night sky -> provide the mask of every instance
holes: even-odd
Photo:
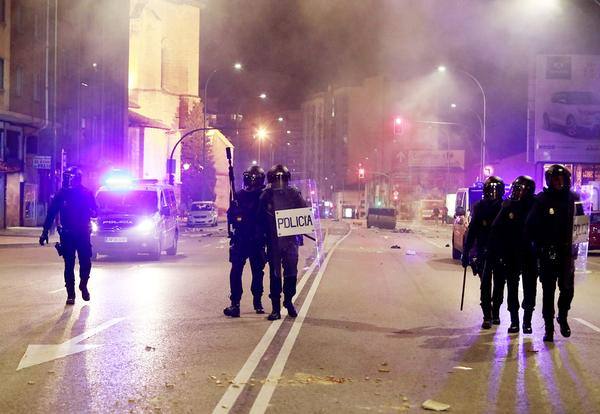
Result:
[[[267,105],[271,111],[298,108],[305,95],[324,89],[328,84],[339,85],[356,83],[365,77],[380,74],[399,80],[430,76],[439,63],[466,69],[481,81],[488,96],[488,138],[493,159],[525,150],[528,58],[539,53],[600,54],[600,5],[591,0],[281,0],[206,0],[201,22],[201,76],[216,68],[228,68],[235,61],[244,62],[245,70],[241,75],[222,69],[210,83],[210,97],[220,97],[221,106],[237,106],[243,99],[250,111],[256,105]],[[463,80],[458,80],[463,96],[453,96],[446,99],[462,101],[478,110],[478,91]],[[270,95],[268,103],[260,103],[254,98],[264,90]]]

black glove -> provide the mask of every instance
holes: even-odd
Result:
[[[48,232],[46,229],[44,229],[39,239],[39,244],[42,246],[49,243],[49,239]]]
[[[469,256],[467,253],[463,253],[461,257],[461,263],[463,268],[467,268],[468,267],[470,262],[469,261]]]

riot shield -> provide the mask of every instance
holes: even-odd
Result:
[[[575,203],[574,209],[573,226],[572,243],[574,252],[577,252],[577,256],[575,260],[575,268],[576,272],[585,272],[587,268],[587,261],[589,242],[590,219],[591,217],[592,203],[584,197],[582,197],[582,201]]]

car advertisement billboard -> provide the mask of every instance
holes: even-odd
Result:
[[[600,56],[580,55],[544,55],[537,57],[535,68],[534,103],[535,107],[535,162],[556,162],[591,163],[600,161]]]

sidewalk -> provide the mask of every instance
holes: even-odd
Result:
[[[9,227],[5,229],[0,229],[0,248],[19,247],[31,247],[37,245],[39,242],[39,237],[42,231],[42,227]],[[53,242],[55,238],[54,235],[50,235],[50,242]]]

